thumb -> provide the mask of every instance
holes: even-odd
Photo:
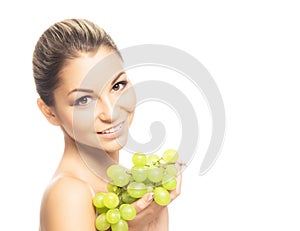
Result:
[[[154,193],[146,193],[144,196],[133,203],[132,204],[135,208],[137,213],[141,212],[144,209],[150,205],[153,200],[154,197]]]

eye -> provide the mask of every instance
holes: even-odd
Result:
[[[121,81],[117,83],[112,87],[112,90],[116,92],[120,91],[124,88],[125,88],[128,82],[129,81]]]
[[[80,99],[75,100],[74,105],[77,106],[83,106],[87,105],[91,102],[93,98],[90,96],[84,96],[82,97],[78,98]]]

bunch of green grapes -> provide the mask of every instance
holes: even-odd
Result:
[[[161,157],[155,154],[146,155],[146,154],[139,152],[134,154],[132,158],[133,167],[129,170],[120,165],[111,165],[107,170],[107,174],[111,179],[107,186],[108,193],[100,192],[94,196],[93,203],[99,215],[96,217],[96,226],[97,230],[102,231],[108,230],[110,227],[112,231],[128,231],[128,226],[127,221],[133,219],[136,215],[136,210],[131,204],[149,192],[153,192],[155,202],[161,206],[165,206],[169,204],[171,199],[169,191],[174,190],[177,185],[177,181],[176,177],[178,173],[178,169],[176,165],[179,156],[177,151],[173,149],[169,149],[162,153]]]
[[[133,219],[136,215],[136,210],[132,205],[128,204],[121,204],[118,195],[112,192],[100,192],[95,195],[93,199],[93,203],[96,208],[97,213],[99,214],[96,219],[95,224],[97,230],[102,231],[108,230],[110,227],[114,231],[128,231],[128,226],[127,221]]]

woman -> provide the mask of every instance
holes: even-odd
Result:
[[[128,129],[133,117],[135,106],[135,96],[125,72],[122,68],[122,58],[116,46],[108,34],[90,21],[78,19],[70,19],[56,23],[44,32],[36,44],[33,56],[33,70],[37,91],[40,97],[37,102],[39,109],[50,123],[61,128],[64,134],[64,140],[65,146],[62,158],[51,182],[45,192],[42,200],[40,218],[40,231],[94,231],[96,214],[91,202],[95,193],[106,190],[107,181],[102,176],[105,171],[105,164],[108,157],[118,163],[120,149],[125,145],[128,133]],[[133,203],[137,211],[137,217],[129,223],[129,231],[168,231],[168,211],[166,206],[159,206],[153,200],[153,195],[149,193],[142,198]],[[170,193],[173,201],[180,193],[181,180],[179,179],[178,187]]]

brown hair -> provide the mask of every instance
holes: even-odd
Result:
[[[53,91],[59,87],[60,81],[59,75],[66,62],[71,60],[80,56],[80,53],[94,52],[102,46],[106,47],[115,51],[121,56],[115,44],[109,35],[104,30],[88,20],[82,19],[67,19],[51,26],[42,34],[37,43],[34,50],[32,64],[33,62],[33,74],[36,86],[36,89],[42,100],[49,106],[54,106],[55,104]]]

